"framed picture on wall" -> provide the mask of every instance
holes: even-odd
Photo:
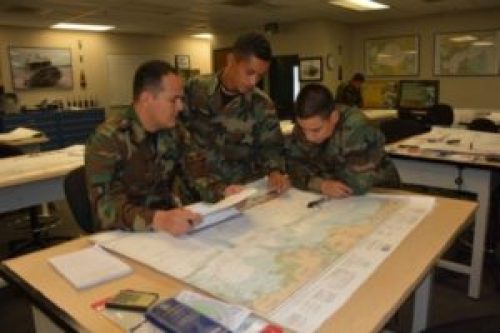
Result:
[[[323,76],[322,57],[311,57],[309,58],[300,58],[299,63],[299,77],[300,81],[322,81]]]
[[[73,86],[73,74],[71,58],[71,49],[67,48],[50,48],[28,47],[9,47],[9,58],[12,76],[12,85],[15,90],[25,90],[41,88],[52,88],[71,89]]]
[[[493,31],[474,31],[450,33],[437,33],[434,37],[434,74],[446,76],[482,76],[495,75],[499,74],[500,44],[500,30]]]
[[[375,77],[388,76],[415,76],[419,74],[419,39],[417,35],[411,35],[407,36],[403,36],[369,39],[365,40],[364,47],[364,54],[365,72],[367,76]]]
[[[175,55],[175,67],[180,70],[186,70],[190,69],[190,59],[189,55]]]

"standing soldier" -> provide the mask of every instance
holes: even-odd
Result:
[[[341,198],[366,193],[372,186],[393,187],[399,186],[399,176],[393,164],[384,152],[384,138],[382,133],[376,128],[369,124],[364,115],[354,107],[336,108],[331,92],[324,86],[317,84],[310,84],[302,89],[298,96],[296,104],[296,126],[293,133],[286,146],[288,170],[294,186],[302,189],[315,191],[330,197]]]
[[[200,161],[200,165],[207,163],[209,169],[225,186],[216,190],[212,189],[209,193],[219,192],[217,197],[208,199],[215,200],[223,195],[236,192],[242,189],[240,185],[267,175],[269,187],[279,192],[285,191],[289,186],[289,181],[284,172],[283,139],[273,103],[267,95],[256,86],[268,69],[271,58],[271,50],[269,42],[259,33],[249,33],[238,37],[228,57],[226,67],[220,72],[207,77],[199,77],[192,80],[187,84],[186,90],[187,112],[182,116],[185,123],[198,147],[205,152],[204,161]],[[214,184],[205,184],[208,190]],[[207,200],[207,196],[202,192],[202,197]]]
[[[200,216],[188,210],[176,207],[172,189],[175,177],[182,174],[186,167],[182,165],[183,147],[188,133],[175,126],[178,113],[183,109],[184,90],[181,78],[169,64],[158,60],[142,64],[135,74],[133,86],[134,101],[132,106],[124,112],[100,125],[86,146],[85,165],[87,182],[93,215],[100,228],[105,229],[115,227],[131,230],[143,230],[151,228],[168,232],[174,235],[180,235],[188,231],[200,220]]]
[[[363,105],[363,101],[361,91],[361,87],[365,80],[364,75],[360,73],[355,73],[352,78],[347,84],[341,83],[337,89],[337,93],[335,97],[337,104],[341,104],[349,106],[356,106],[360,109]]]

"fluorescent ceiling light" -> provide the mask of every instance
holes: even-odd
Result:
[[[470,35],[461,35],[463,36],[459,36],[450,38],[450,41],[455,42],[459,42],[457,43],[464,42],[469,42],[476,41],[478,38],[474,36]]]
[[[191,36],[195,38],[206,39],[212,39],[213,37],[214,36],[210,33],[198,33],[200,34],[195,34]]]
[[[328,2],[331,4],[353,10],[360,11],[379,10],[384,9],[388,9],[389,7],[388,5],[384,4],[371,0],[332,0]]]
[[[485,40],[481,41],[476,41],[471,44],[474,46],[492,46],[495,44],[491,41],[488,41]]]
[[[379,53],[378,55],[377,53],[377,57],[380,58],[389,58],[393,56],[390,54]]]
[[[115,28],[115,26],[103,25],[84,24],[68,23],[58,23],[53,25],[52,24],[51,28],[56,29],[80,30],[93,31],[105,31],[110,30]]]

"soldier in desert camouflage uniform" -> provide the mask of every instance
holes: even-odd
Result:
[[[220,72],[212,76],[195,78],[187,84],[186,91],[187,111],[183,113],[182,118],[199,148],[205,151],[205,161],[210,167],[210,172],[217,176],[227,186],[223,191],[218,193],[218,197],[241,189],[237,184],[243,184],[267,175],[270,187],[280,192],[290,187],[288,177],[284,174],[283,139],[273,103],[266,94],[255,86],[267,71],[271,57],[270,43],[261,35],[256,33],[249,33],[238,38],[228,58],[227,66]],[[210,193],[218,192],[209,188],[214,184],[206,184]],[[202,191],[202,196],[207,199],[206,193]]]
[[[296,106],[296,125],[292,135],[286,143],[287,165],[293,185],[302,189],[315,191],[331,197],[343,198],[352,195],[363,194],[373,186],[392,187],[399,187],[399,177],[396,169],[384,152],[384,138],[382,133],[376,128],[369,124],[364,115],[355,108],[351,107],[336,108],[331,92],[324,86],[317,84],[310,84],[302,89],[297,99]]]
[[[182,81],[170,65],[162,61],[151,61],[144,64],[137,70],[134,80],[134,104],[124,112],[110,119],[100,126],[89,140],[86,148],[85,163],[86,175],[93,215],[100,228],[104,229],[116,227],[132,230],[142,230],[150,228],[166,231],[174,235],[184,234],[200,221],[200,216],[188,210],[176,207],[176,201],[172,191],[176,177],[184,181],[188,178],[185,174],[187,161],[182,157],[190,157],[185,152],[189,138],[188,132],[176,125],[177,114],[183,109],[183,98],[184,94]]]

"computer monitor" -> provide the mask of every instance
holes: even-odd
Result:
[[[397,107],[398,109],[409,110],[428,110],[439,102],[439,80],[401,80],[399,83],[399,89]]]

